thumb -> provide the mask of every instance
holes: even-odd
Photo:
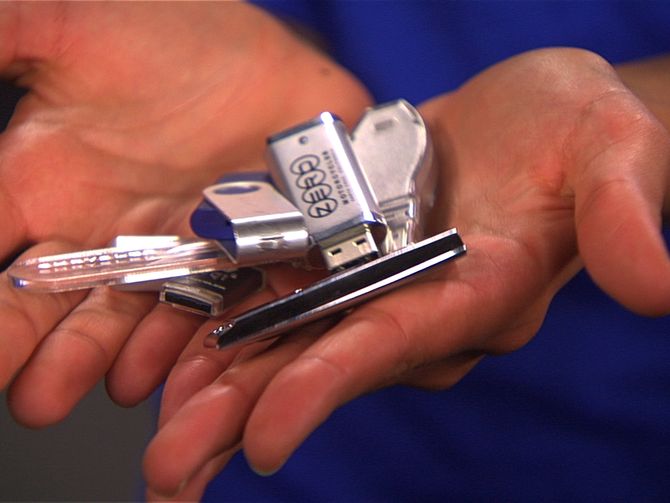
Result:
[[[606,146],[601,142],[598,150],[580,149],[586,162],[576,164],[579,174],[574,182],[575,212],[579,250],[585,265],[595,282],[605,291],[626,307],[640,314],[658,316],[670,313],[670,258],[661,232],[663,204],[668,195],[670,167],[670,135],[631,95],[622,100],[618,96],[615,103],[608,99],[594,105],[589,113],[598,113],[597,109],[609,109],[595,131],[592,127],[586,127],[583,135],[605,139]]]

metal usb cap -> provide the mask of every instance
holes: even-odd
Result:
[[[382,254],[381,249],[387,230],[386,222],[367,179],[359,164],[344,124],[335,115],[325,112],[313,120],[269,138],[268,143],[269,168],[275,183],[302,213],[309,233],[319,246],[326,266],[330,270],[338,270],[376,258]]]

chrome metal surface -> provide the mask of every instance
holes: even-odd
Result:
[[[294,330],[306,324],[342,311],[400,286],[466,252],[466,247],[454,228],[447,231],[362,265],[338,273],[285,297],[261,306],[224,323],[207,337],[204,345],[221,349],[236,345],[260,341]]]
[[[386,233],[385,221],[364,172],[359,165],[343,122],[325,111],[315,120],[272,137],[268,141],[269,167],[274,181],[280,189],[302,212],[310,234],[321,248],[327,267],[332,270],[342,268],[358,261],[376,257]],[[349,243],[361,240],[366,243],[363,247],[350,247]],[[348,253],[331,253],[338,249],[346,249]]]
[[[219,184],[208,187],[203,191],[206,200],[220,212],[227,219],[230,230],[228,239],[218,240],[219,244],[225,248],[236,263],[242,266],[271,262],[288,261],[304,257],[312,245],[303,214],[269,183],[257,181],[238,181]]]
[[[179,278],[165,282],[161,288],[159,300],[176,308],[197,314],[212,317],[216,317],[221,315],[232,306],[264,288],[265,284],[265,275],[263,269],[253,268],[241,268],[234,271],[216,271]]]

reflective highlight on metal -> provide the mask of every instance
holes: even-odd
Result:
[[[455,229],[447,231],[372,261],[338,273],[285,297],[261,306],[224,323],[206,338],[205,345],[221,349],[268,339],[298,328],[306,324],[343,311],[398,287],[435,268],[465,253],[466,247]]]
[[[206,200],[225,220],[225,225],[221,226],[208,236],[214,238],[231,256],[235,262],[241,265],[286,261],[305,257],[311,245],[310,237],[302,213],[269,183],[258,181],[237,181],[212,185],[203,191]]]
[[[160,291],[159,300],[176,308],[204,316],[213,317],[219,316],[232,306],[264,288],[265,284],[265,273],[259,268],[241,268],[234,271],[217,271],[178,278],[164,283]]]
[[[327,267],[332,271],[380,256],[379,248],[386,234],[386,226],[383,216],[363,171],[360,167],[344,124],[330,113],[325,112],[312,121],[274,136],[268,140],[269,167],[274,181],[280,189],[303,214],[310,234],[320,247]]]

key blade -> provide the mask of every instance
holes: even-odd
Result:
[[[278,336],[304,325],[350,308],[400,286],[433,269],[444,264],[466,252],[466,247],[455,229],[447,231],[362,265],[338,273],[285,297],[260,306],[225,323],[211,333],[205,340],[205,346],[221,349],[242,344],[249,344]]]
[[[152,281],[217,270],[233,269],[237,266],[214,241],[191,239],[182,239],[175,241],[166,239],[162,242],[157,241],[151,246],[132,248],[126,246],[106,248],[32,258],[14,263],[7,271],[15,287],[34,291],[51,292],[59,292],[85,289],[107,285],[119,285]]]

